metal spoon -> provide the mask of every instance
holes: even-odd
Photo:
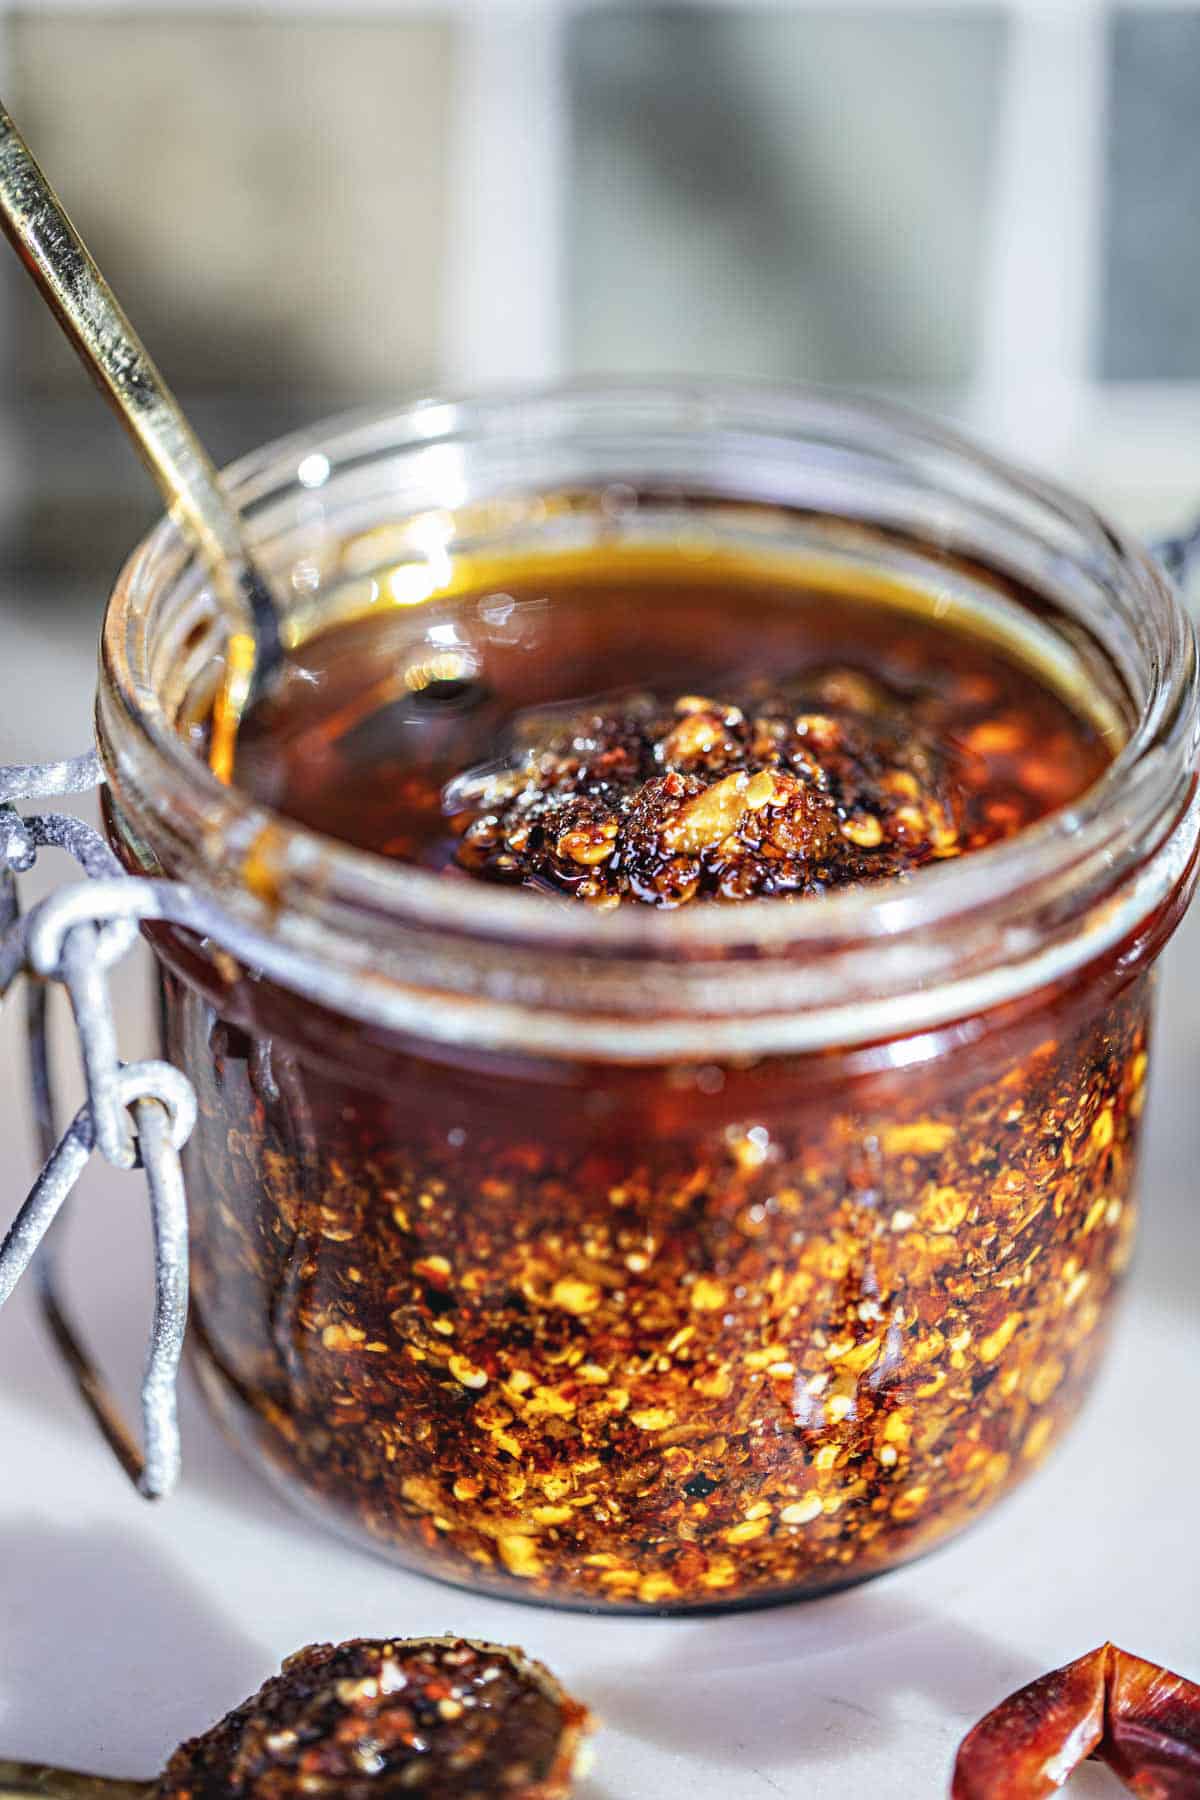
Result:
[[[0,102],[0,223],[66,334],[117,413],[161,491],[170,515],[206,564],[217,597],[233,625],[227,649],[224,686],[214,713],[211,758],[215,771],[228,781],[232,770],[233,736],[249,698],[269,683],[282,659],[278,608],[247,547],[238,515],[224,493],[215,467],[9,115]]]
[[[40,1796],[42,1800],[150,1800],[155,1784],[95,1776],[24,1762],[0,1761],[0,1800],[26,1800],[30,1796]]]

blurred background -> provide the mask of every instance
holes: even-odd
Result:
[[[0,3],[0,89],[219,461],[327,412],[438,387],[554,379],[578,371],[668,371],[837,382],[911,399],[1075,485],[1140,530],[1170,528],[1200,504],[1200,7],[1033,0],[857,0],[847,5],[471,0],[52,0],[34,5]],[[157,511],[151,487],[16,266],[0,257],[0,760],[82,743],[96,622],[115,568]],[[53,713],[35,681],[47,653],[58,671]]]

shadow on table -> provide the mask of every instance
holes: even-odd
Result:
[[[161,1552],[136,1535],[92,1526],[77,1532],[49,1525],[31,1516],[0,1534],[0,1755],[73,1765],[93,1772],[151,1777],[178,1743],[206,1728],[258,1686],[273,1664],[271,1654],[249,1638]]]
[[[153,1281],[145,1203],[134,1178],[96,1166],[89,1170],[59,1229],[60,1276],[66,1300],[88,1351],[117,1392],[129,1421],[140,1423],[137,1387],[144,1360],[151,1316]],[[54,1424],[81,1449],[81,1464],[89,1477],[124,1482],[58,1353],[38,1309],[33,1277],[28,1275],[0,1316],[0,1398]],[[186,1360],[179,1390],[185,1488],[201,1490],[245,1516],[254,1516],[278,1529],[315,1535],[315,1528],[287,1507],[225,1439],[202,1400]],[[0,1456],[0,1493],[10,1494],[18,1475]],[[0,1200],[0,1237],[9,1224]],[[0,1175],[4,1174],[5,1147],[0,1144]],[[102,1478],[94,1475],[101,1458],[106,1468]],[[129,1496],[133,1514],[143,1504]]]
[[[134,1519],[145,1502],[135,1497],[103,1441],[96,1425],[57,1356],[43,1323],[28,1307],[10,1332],[0,1335],[0,1385],[5,1401],[15,1401],[37,1413],[42,1420],[54,1419],[84,1453],[82,1460],[90,1478],[95,1475],[95,1457],[103,1460],[105,1479],[124,1486]],[[245,1517],[254,1517],[276,1529],[317,1537],[317,1528],[289,1506],[222,1434],[199,1394],[194,1377],[186,1365],[180,1384],[179,1410],[183,1450],[182,1491],[202,1491]],[[138,1369],[145,1352],[145,1335],[141,1320],[132,1309],[123,1315],[119,1306],[102,1323],[94,1338],[103,1340],[102,1367],[129,1374]],[[0,1492],[8,1492],[17,1472],[0,1464]],[[126,1416],[135,1422],[139,1418],[136,1394],[127,1394]]]
[[[1153,1050],[1151,1096],[1144,1123],[1144,1143],[1141,1187],[1142,1215],[1132,1274],[1132,1286],[1154,1296],[1155,1302],[1194,1318],[1196,1297],[1200,1284],[1200,1234],[1197,1230],[1197,1186],[1200,1179],[1200,1108],[1195,1103],[1200,1087],[1200,1013],[1191,997],[1196,993],[1195,973],[1200,967],[1200,909],[1173,948],[1167,980],[1172,983],[1169,1006],[1162,1009],[1161,1027]]]
[[[618,1684],[607,1670],[579,1678],[578,1688],[608,1725],[694,1762],[699,1771],[737,1770],[738,1796],[797,1793],[788,1773],[797,1767],[875,1753],[903,1738],[944,1729],[933,1721],[946,1714],[961,1716],[963,1733],[980,1714],[1036,1673],[1009,1648],[874,1585],[791,1606],[681,1625],[667,1655],[631,1666]],[[951,1731],[944,1742],[947,1778],[960,1734]],[[888,1793],[906,1792],[903,1761],[899,1761]]]

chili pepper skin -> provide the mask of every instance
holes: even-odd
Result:
[[[1104,1759],[1132,1792],[1145,1800],[1195,1800],[1200,1794],[1200,1686],[1167,1670],[1109,1646],[1110,1670]]]
[[[1107,1643],[1066,1666],[1040,1677],[1004,1700],[966,1735],[957,1755],[950,1800],[1040,1800],[1056,1791],[1089,1755],[1107,1764],[1130,1792],[1146,1800],[1200,1800],[1200,1686]]]

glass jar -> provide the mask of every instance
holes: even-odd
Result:
[[[1007,842],[892,885],[783,904],[599,913],[394,864],[303,829],[210,777],[197,746],[219,671],[223,626],[201,574],[167,522],[125,567],[106,614],[98,714],[113,841],[132,868],[169,875],[219,903],[230,930],[220,943],[157,925],[167,1052],[196,1084],[201,1116],[186,1153],[192,1244],[192,1340],[204,1387],[222,1423],[286,1494],[374,1551],[477,1589],[592,1608],[679,1610],[758,1603],[825,1591],[914,1557],[977,1518],[1039,1463],[1072,1419],[1096,1371],[1131,1245],[1156,959],[1191,894],[1197,838],[1195,653],[1191,629],[1154,562],[1078,502],[907,416],[818,394],[603,388],[410,410],[317,429],[246,459],[230,478],[261,555],[290,597],[289,635],[372,604],[410,607],[417,653],[430,599],[454,590],[457,570],[580,552],[753,557],[892,604],[919,605],[1010,646],[1121,739],[1111,767],[1077,803]]]

